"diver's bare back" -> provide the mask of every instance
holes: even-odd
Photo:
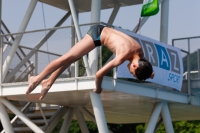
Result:
[[[128,59],[133,57],[134,54],[140,54],[142,51],[141,47],[134,39],[127,35],[121,32],[111,28],[105,27],[102,32],[101,35],[101,43],[107,47],[109,49],[115,54],[116,54],[116,57],[119,56],[123,57],[124,60],[128,60]]]

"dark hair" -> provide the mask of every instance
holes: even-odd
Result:
[[[138,68],[135,70],[136,78],[140,80],[147,80],[145,79],[150,78],[153,71],[152,65],[151,65],[149,61],[143,58],[141,59],[139,59],[138,64]]]

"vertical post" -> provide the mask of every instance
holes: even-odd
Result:
[[[168,41],[168,23],[169,9],[169,0],[164,0],[161,4],[161,23],[160,27],[161,25],[160,30],[160,41],[164,43],[167,43]]]
[[[153,133],[157,122],[159,116],[162,108],[163,104],[162,102],[158,103],[155,103],[153,110],[148,123],[145,133]]]
[[[76,34],[75,29],[73,26],[71,29],[71,46],[72,48],[75,44],[75,40]],[[74,63],[72,63],[70,67],[70,71],[71,75],[69,76],[73,77],[76,77],[76,66],[77,68],[76,64],[77,66],[76,62]],[[71,25],[74,25],[74,22],[72,18],[71,21]]]
[[[161,112],[161,113],[165,127],[167,133],[174,133],[173,127],[170,114],[169,110],[168,105],[165,101],[163,104],[163,106]]]
[[[198,58],[197,56],[198,66],[198,78],[200,78],[200,50],[199,48],[197,54]]]
[[[108,130],[107,123],[105,117],[103,108],[101,100],[100,95],[95,93],[91,91],[90,92],[90,96],[92,103],[95,116],[99,132],[102,133],[106,133],[110,132]],[[92,0],[91,7],[91,22],[100,22],[100,18],[101,4],[101,0]],[[98,48],[94,48],[89,54],[89,58],[90,60],[89,62],[91,69],[92,75],[95,75],[97,71],[98,65]]]
[[[5,60],[4,64],[3,65],[3,77],[2,75],[3,80],[1,81],[3,81],[8,71],[10,65],[12,61],[16,51],[22,38],[22,35],[21,34],[16,36],[10,51],[8,55]],[[31,2],[25,15],[20,27],[18,31],[19,32],[25,31],[26,28],[31,17],[36,5],[38,0],[31,0]]]
[[[91,23],[100,22],[100,18],[101,4],[101,0],[92,0],[91,3],[92,1],[91,6]],[[92,50],[89,54],[89,64],[91,69],[92,75],[95,75],[96,71],[97,73],[98,65],[98,53],[99,49],[97,46],[96,48]]]
[[[78,77],[79,75],[79,70],[78,65],[79,67],[79,62],[77,60],[75,63],[75,77]],[[74,44],[72,45],[74,45],[78,42],[75,32],[74,33],[74,39],[73,37],[74,41]],[[79,18],[79,13],[77,13],[77,21]]]
[[[187,73],[188,87],[188,93],[190,96],[191,92],[190,87],[191,87],[190,82],[191,77],[190,74],[190,41],[188,38],[188,50],[187,63],[188,75]],[[190,103],[190,98],[189,101]]]
[[[35,53],[35,75],[38,75],[38,49]]]

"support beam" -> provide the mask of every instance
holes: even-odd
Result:
[[[78,22],[77,15],[74,4],[73,0],[68,0],[71,12],[72,12],[72,16],[74,23],[76,32],[78,39],[79,42],[82,38],[79,25]],[[83,56],[83,59],[86,70],[87,75],[90,76],[91,76],[91,74],[90,69],[88,64],[88,60],[86,56],[87,55]]]
[[[39,65],[38,60],[38,51],[36,51],[35,54],[35,72],[34,76],[38,75],[38,65],[39,67],[38,63]]]
[[[107,124],[105,117],[104,111],[102,105],[101,98],[100,100],[100,95],[95,93],[92,91],[90,91],[90,96],[92,103],[95,116],[99,132],[102,133],[108,133],[108,129]],[[99,0],[92,0],[91,7],[91,22],[100,22],[101,3],[103,1]],[[89,54],[89,60],[90,58],[89,64],[91,68],[92,75],[95,75],[97,71],[98,65],[98,48],[94,48]]]
[[[83,115],[82,112],[81,113],[79,109],[76,110],[76,115],[80,128],[82,133],[89,133],[89,130],[88,129]]]
[[[16,52],[18,47],[23,35],[21,34],[16,36],[10,51],[4,62],[3,67],[3,77],[2,75],[3,80],[1,81],[3,81],[9,69],[11,63]],[[19,29],[18,32],[22,32],[25,31],[26,28],[30,19],[35,8],[38,0],[31,0],[30,4],[26,13]]]
[[[166,133],[174,133],[174,131],[171,118],[169,110],[168,105],[165,101],[163,104],[163,106],[161,112],[161,113],[165,127],[166,131]]]
[[[66,107],[61,107],[60,105],[59,109],[54,112],[53,116],[51,116],[51,117],[48,121],[48,125],[44,125],[42,129],[45,133],[51,133],[52,131],[56,126],[59,121],[63,118],[66,113],[68,108]]]
[[[197,56],[198,68],[198,78],[200,78],[200,49],[198,49],[197,52]]]
[[[154,128],[154,133],[156,133],[156,132],[162,123],[163,121],[162,116],[157,123],[155,129]]]
[[[98,131],[101,133],[109,133],[108,130],[107,123],[106,121],[104,112],[102,104],[100,97],[100,95],[95,93],[91,91],[90,92],[90,96],[92,103],[93,108],[96,120],[98,128]]]
[[[100,22],[100,18],[101,6],[101,2],[103,1],[99,0],[92,0],[91,3],[92,1],[91,6],[91,23]],[[92,75],[95,75],[97,71],[98,67],[98,55],[99,47],[96,47],[96,48],[92,50],[89,54],[89,67],[90,65]]]
[[[169,0],[164,0],[161,4],[161,23],[160,27],[161,25],[160,30],[160,41],[167,44],[168,40],[168,20],[169,16],[168,18],[169,14]]]
[[[118,12],[120,8],[120,5],[116,4],[114,7],[114,8],[110,17],[108,21],[109,22],[107,23],[112,25],[115,19]]]
[[[75,107],[71,108],[73,107],[70,108],[69,107],[65,116],[65,118],[63,122],[62,126],[59,133],[67,133],[69,129],[70,125],[71,122],[73,117],[76,110],[76,108]]]
[[[17,80],[22,78],[20,77],[28,70],[32,70],[33,68],[33,61],[30,65],[29,63],[29,66],[26,67],[15,79],[15,81],[19,81]],[[29,72],[30,74],[30,71]]]
[[[159,116],[162,108],[163,104],[162,102],[158,103],[155,103],[152,114],[151,114],[147,127],[145,131],[145,133],[153,133],[157,122]]]
[[[27,55],[15,68],[6,78],[6,81],[9,81],[18,71],[25,63],[26,62],[32,57],[45,42],[47,40],[52,36],[50,35],[53,35],[56,30],[53,30],[49,32],[48,33],[33,49],[33,50],[30,51]],[[64,23],[66,19],[70,16],[71,12],[69,12],[53,27],[58,27]]]
[[[3,104],[0,102],[0,116],[1,122],[5,132],[8,133],[14,133],[14,131],[10,122],[10,120],[5,108]]]
[[[90,120],[96,124],[96,121],[94,115],[87,110],[87,109],[83,107],[79,107],[80,111],[86,115]],[[110,133],[114,133],[109,129],[108,128],[109,132]]]
[[[83,107],[79,107],[79,108],[81,111],[82,112],[93,122],[96,124],[96,121],[94,115],[93,117],[93,113],[92,115],[88,110]]]
[[[18,118],[22,120],[27,126],[35,132],[38,133],[44,133],[42,130],[33,123],[32,123],[30,119],[21,112],[7,100],[3,98],[0,98],[0,102],[1,102],[8,108],[17,116],[18,116]]]

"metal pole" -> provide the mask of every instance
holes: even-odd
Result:
[[[22,38],[22,34],[16,36],[10,51],[4,62],[3,67],[3,77],[2,75],[3,80],[1,81],[3,81],[7,73],[11,63],[16,52],[20,42]],[[18,32],[22,32],[25,31],[26,28],[31,17],[36,5],[38,0],[31,0],[30,4],[26,13],[19,29]]]
[[[164,119],[160,118],[156,125],[155,130],[154,128],[154,133],[156,133],[156,132],[160,126],[162,124],[163,120]]]
[[[79,41],[82,39],[79,25],[78,24],[77,16],[75,8],[73,1],[74,0],[68,0],[71,12],[74,23],[77,36]],[[88,61],[86,56],[87,55],[83,56],[83,60],[85,65],[87,75],[90,76],[91,76],[91,73],[89,68]]]
[[[75,64],[75,77],[78,77],[79,75],[79,61],[76,61]],[[75,32],[74,33],[74,41],[75,41],[74,45],[78,42]],[[77,20],[79,16],[79,13],[77,13]]]
[[[169,105],[165,102],[164,101],[163,106],[161,112],[161,113],[165,127],[167,133],[174,133],[174,131],[172,123],[170,114],[168,106]]]
[[[92,1],[91,6],[91,23],[98,22],[100,22],[100,18],[101,4],[101,0],[92,0],[91,3]],[[92,50],[89,54],[89,65],[91,69],[92,75],[95,75],[97,71],[98,67],[98,55],[99,47],[96,47],[96,48]]]
[[[3,104],[0,102],[0,116],[1,122],[6,133],[14,133],[12,126],[10,122],[10,120],[5,108]]]
[[[169,14],[169,0],[164,0],[161,4],[161,23],[160,27],[161,25],[160,30],[160,41],[167,44],[168,40],[168,20],[169,16],[168,18]]]
[[[38,49],[35,53],[35,72],[34,76],[38,75]]]
[[[162,102],[158,103],[155,103],[153,110],[153,111],[149,120],[145,133],[153,133],[157,122],[159,116],[162,108],[163,104]]]
[[[79,108],[81,111],[83,113],[93,122],[96,124],[96,121],[94,115],[93,117],[93,113],[92,115],[88,110],[83,107],[79,107]]]
[[[92,116],[94,115],[90,113],[87,109],[83,107],[79,107],[80,110],[83,114],[84,112],[84,116],[85,114],[90,120],[96,124],[96,121],[94,116]],[[110,133],[114,133],[109,129],[108,128],[109,132]]]
[[[19,118],[31,129],[35,132],[38,133],[44,133],[42,130],[33,123],[32,123],[30,119],[21,112],[7,100],[3,98],[0,98],[0,101],[7,107],[17,116],[19,117],[17,118]]]
[[[99,132],[102,133],[108,133],[108,129],[107,124],[105,117],[104,112],[102,105],[101,98],[100,100],[100,95],[95,93],[91,91],[90,92],[90,97],[92,102],[93,108],[93,109],[95,116]]]
[[[116,4],[118,5],[115,5],[111,15],[108,21],[108,24],[113,24],[113,23],[118,12],[120,7],[120,5]]]
[[[89,130],[88,129],[83,115],[82,112],[81,113],[79,109],[76,110],[76,115],[79,125],[81,129],[81,132],[84,133],[89,133]]]
[[[109,133],[106,120],[105,117],[104,111],[102,105],[101,98],[100,100],[100,95],[95,93],[92,91],[90,91],[90,96],[92,103],[95,116],[99,132],[102,133]],[[100,20],[101,2],[101,0],[92,0],[91,7],[91,22],[99,22]],[[95,75],[97,71],[98,65],[98,49],[96,48],[89,53],[89,57],[90,61],[89,61],[91,69],[92,75]]]
[[[75,42],[76,35],[75,28],[73,27],[71,27],[71,47],[73,47],[75,45],[76,41]],[[76,63],[72,63],[70,67],[70,74],[71,72],[70,76],[72,77],[75,77],[76,73]],[[73,19],[71,19],[71,25],[74,25]]]
[[[68,108],[65,118],[59,133],[67,133],[69,129],[70,125],[71,122],[73,117],[76,110],[75,106],[74,108]]]
[[[200,49],[198,49],[197,55],[198,67],[198,78],[200,78]]]
[[[190,86],[191,88],[190,81],[191,77],[190,72],[190,41],[188,38],[188,51],[187,62],[188,74],[187,79],[188,77],[188,94],[191,95],[191,91]],[[190,99],[189,97],[189,101],[190,103]]]

